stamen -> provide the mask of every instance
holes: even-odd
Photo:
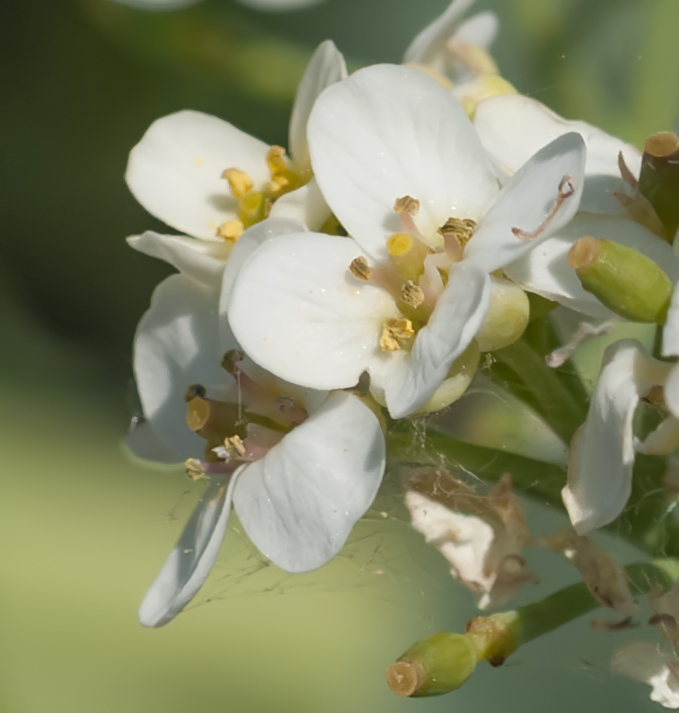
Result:
[[[227,241],[234,242],[241,236],[245,229],[244,224],[238,220],[231,220],[220,225],[217,230],[217,236]]]
[[[239,199],[243,197],[252,190],[253,186],[252,182],[246,173],[236,168],[229,168],[222,173],[222,177],[228,181],[231,191],[234,197]]]
[[[365,257],[361,256],[355,258],[350,265],[349,269],[352,275],[358,279],[365,281],[369,280],[372,274],[372,272]]]
[[[267,210],[267,201],[262,193],[251,191],[240,199],[239,204],[239,217],[243,225],[247,228],[265,219]]]
[[[638,180],[631,171],[627,165],[624,158],[622,151],[620,151],[618,155],[618,166],[623,180],[635,190],[638,188]]]
[[[283,194],[293,190],[303,184],[302,181],[298,175],[290,169],[285,156],[285,149],[279,146],[274,145],[270,149],[267,155],[267,162],[271,176],[270,190],[274,197],[279,197]]]
[[[394,210],[399,213],[404,213],[413,216],[417,215],[419,213],[421,205],[419,200],[406,195],[400,198],[396,199],[394,206]]]
[[[401,297],[402,301],[409,306],[416,309],[418,307],[424,302],[425,298],[424,290],[410,281],[402,287]]]
[[[184,398],[185,402],[189,402],[195,398],[205,398],[207,392],[205,387],[200,384],[194,384],[187,387]]]
[[[392,318],[385,321],[379,343],[380,348],[384,351],[395,351],[402,348],[401,343],[409,340],[415,335],[411,321],[405,318]]]
[[[237,435],[233,435],[224,439],[224,447],[230,458],[235,459],[241,458],[246,454],[246,449],[242,439]]]
[[[205,470],[201,461],[195,458],[190,458],[185,461],[186,476],[191,480],[196,481],[205,477]]]
[[[237,364],[244,359],[245,355],[243,351],[236,349],[231,349],[225,353],[220,361],[220,366],[228,373],[233,375],[240,370]]]
[[[459,252],[454,243],[458,243],[459,248],[464,248],[474,234],[476,227],[476,221],[468,218],[462,219],[451,217],[437,231],[444,239],[446,250],[453,257]]]
[[[551,209],[548,214],[539,226],[534,231],[530,232],[524,231],[516,227],[512,228],[512,233],[523,242],[528,242],[538,237],[543,233],[554,218],[558,211],[565,201],[575,193],[575,188],[573,184],[573,176],[566,175],[562,178],[558,188],[558,194]]]

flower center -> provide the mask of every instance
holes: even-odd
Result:
[[[254,190],[254,184],[246,172],[234,167],[225,170],[221,176],[228,182],[230,191],[239,204],[238,219],[227,221],[218,227],[217,236],[232,242],[238,239],[244,230],[268,217],[271,207],[275,201],[283,195],[299,188],[306,182],[298,173],[293,170],[283,148],[279,146],[272,146],[267,155],[267,161],[270,177],[268,184],[261,190]]]

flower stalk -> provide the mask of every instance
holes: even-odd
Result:
[[[393,664],[388,667],[386,675],[388,684],[397,695],[412,697],[440,695],[457,689],[468,680],[479,662],[487,661],[494,666],[500,666],[507,657],[523,645],[560,627],[599,607],[600,603],[592,595],[583,582],[562,589],[540,601],[509,611],[472,619],[467,623],[465,634],[437,633],[415,644]],[[625,568],[633,593],[638,595],[647,593],[658,584],[667,590],[679,577],[679,562],[675,560],[659,560],[631,565]]]

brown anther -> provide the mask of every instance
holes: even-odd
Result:
[[[621,176],[626,183],[631,187],[636,190],[638,186],[638,180],[631,171],[627,165],[624,158],[622,151],[620,151],[618,155],[618,165],[620,172]]]
[[[242,235],[245,229],[243,222],[239,220],[231,220],[223,223],[218,227],[216,232],[217,236],[227,241],[234,242]]]
[[[293,398],[287,395],[281,395],[277,397],[276,402],[280,411],[284,413],[297,408],[297,406]]]
[[[512,233],[523,242],[528,242],[538,237],[543,233],[554,218],[562,205],[569,198],[575,194],[575,188],[573,182],[573,176],[565,175],[561,180],[558,189],[558,193],[553,205],[548,214],[539,226],[531,232],[525,231],[516,227],[512,228]]]
[[[235,459],[243,457],[245,455],[246,451],[243,441],[237,434],[224,439],[224,446],[230,457]]]
[[[350,265],[349,269],[352,275],[358,279],[365,281],[369,280],[372,274],[372,272],[365,257],[361,256],[355,258]]]
[[[408,281],[403,287],[401,293],[401,298],[403,302],[413,308],[417,308],[423,303],[425,298],[424,291],[417,285],[410,281]]]
[[[195,398],[205,398],[207,393],[206,389],[203,385],[199,384],[194,384],[187,387],[184,397],[184,401],[187,403],[191,401]]]
[[[461,247],[465,247],[473,235],[477,224],[473,219],[461,219],[450,217],[444,225],[437,229],[438,233],[445,238],[452,237],[458,242]]]
[[[395,351],[401,349],[401,342],[410,340],[414,335],[414,331],[410,319],[402,318],[392,318],[385,321],[379,343],[380,348],[384,351]]]
[[[421,205],[420,201],[407,195],[396,199],[394,206],[394,210],[399,213],[404,213],[413,216],[417,215],[419,213]]]
[[[224,170],[221,177],[228,181],[231,192],[235,198],[241,198],[251,191],[253,186],[252,182],[246,173],[236,168],[231,168]]]
[[[186,476],[191,480],[194,481],[202,479],[205,475],[205,470],[200,460],[195,458],[190,458],[185,461]]]
[[[243,351],[236,349],[231,349],[224,354],[220,361],[220,366],[230,374],[235,374],[239,369],[237,364],[244,359],[245,355]]]

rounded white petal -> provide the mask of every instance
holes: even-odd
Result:
[[[221,176],[224,170],[235,167],[247,173],[257,189],[269,179],[266,157],[269,147],[221,119],[194,111],[182,111],[156,120],[130,154],[126,175],[128,185],[135,198],[152,214],[177,230],[199,238],[214,238],[217,228],[224,222],[235,219],[238,211],[237,200],[231,196],[228,184]]]
[[[330,210],[314,178],[310,182],[296,190],[286,194],[276,200],[269,214],[270,218],[283,218],[296,220],[311,230],[320,230],[331,214]]]
[[[349,272],[350,263],[363,253],[352,239],[313,233],[284,236],[264,243],[242,267],[233,287],[228,310],[229,320],[237,340],[256,363],[279,377],[302,386],[323,390],[355,386],[377,348],[383,322],[399,314],[393,299],[386,291],[356,279]]]
[[[511,94],[492,98],[479,103],[474,118],[474,126],[484,147],[504,164],[510,171],[516,171],[541,148],[563,134],[573,131],[581,134],[588,150],[585,170],[587,177],[605,175],[619,177],[618,156],[620,151],[633,174],[638,175],[641,164],[641,153],[635,147],[620,140],[587,123],[580,121],[570,121],[562,118],[537,101],[520,94]]]
[[[164,260],[186,275],[204,284],[211,285],[220,278],[232,246],[224,240],[201,240],[185,236],[163,235],[151,231],[147,231],[141,235],[127,238],[128,244],[133,248],[147,255]]]
[[[263,243],[272,238],[287,234],[298,233],[305,231],[305,226],[297,220],[286,218],[270,218],[255,225],[244,232],[234,245],[223,273],[222,289],[220,297],[219,310],[220,315],[226,314],[233,284],[241,268],[249,258]]]
[[[376,258],[386,257],[386,237],[402,229],[397,214],[393,209],[395,200],[406,195],[421,201],[421,209],[414,221],[428,239],[439,240],[436,231],[450,216],[478,218],[497,196],[498,189],[487,158],[461,105],[433,79],[412,68],[390,65],[377,65],[356,72],[347,79],[328,88],[317,101],[308,124],[310,150],[316,179],[328,204],[341,223],[367,253]]]
[[[542,242],[562,229],[573,217],[578,209],[584,181],[585,146],[579,134],[571,133],[559,137],[536,153],[504,186],[499,198],[480,221],[476,232],[465,248],[464,257],[490,273],[522,257]],[[562,181],[566,188],[571,185],[574,190],[556,209],[556,203]],[[515,229],[521,230],[525,235],[521,237],[514,234]]]
[[[591,397],[589,411],[585,422],[576,433],[571,444],[568,473],[568,483],[561,493],[572,524],[578,534],[582,535],[611,522],[622,512],[631,492],[631,483],[634,459],[633,417],[640,398],[648,392],[652,386],[663,383],[669,366],[651,358],[641,344],[635,340],[620,340],[609,347],[604,354],[601,372]]]
[[[572,267],[568,264],[567,255],[574,242],[584,236],[591,236],[597,239],[613,241],[634,249],[647,256],[662,268],[674,283],[679,279],[679,263],[670,245],[639,224],[629,219],[583,213],[579,214],[556,235],[543,242],[525,256],[503,268],[506,275],[526,289],[590,316],[606,318],[612,314],[595,296],[585,290]],[[665,339],[668,332],[666,326],[664,331]]]
[[[148,627],[160,627],[172,620],[192,599],[206,580],[215,562],[228,525],[233,489],[239,473],[235,473],[228,484],[221,481],[211,482],[194,511],[183,532],[155,580],[145,595],[139,610],[139,619],[141,624]]]
[[[632,642],[617,649],[614,653],[611,665],[614,672],[628,677],[636,681],[645,683],[652,687],[651,700],[660,703],[663,707],[671,709],[679,709],[679,679],[677,675],[677,659],[669,653],[663,652],[657,644],[650,642]]]
[[[444,381],[453,362],[468,347],[482,323],[490,302],[491,284],[487,273],[463,261],[451,268],[447,285],[439,298],[427,325],[418,332],[411,352],[403,357],[397,354],[387,374],[385,389],[386,404],[392,418],[401,418],[414,413],[426,403]]]
[[[663,329],[662,350],[663,356],[679,356],[679,289],[675,287],[671,299],[665,324]],[[658,264],[663,268],[663,263],[659,262]],[[664,243],[665,241],[657,241]]]
[[[326,40],[320,44],[312,56],[298,87],[290,119],[289,138],[289,152],[297,170],[305,174],[310,172],[311,168],[307,136],[307,125],[311,111],[316,100],[325,88],[347,77],[346,64],[342,55],[331,40]]]
[[[453,0],[446,10],[415,37],[404,54],[403,63],[409,63],[430,64],[436,61],[445,48],[446,41],[454,34],[460,23],[462,17],[475,0]]]
[[[668,455],[679,447],[679,419],[672,415],[670,415],[663,420],[657,428],[648,435],[644,441],[636,446],[637,452],[654,455]]]
[[[134,353],[134,373],[144,414],[159,440],[183,458],[200,456],[206,443],[186,425],[184,397],[187,387],[193,384],[201,384],[207,387],[221,384],[226,380],[225,373],[220,366],[220,350],[217,313],[219,289],[210,289],[183,275],[173,275],[161,283],[154,292],[150,308],[141,319],[135,340]]]
[[[679,365],[672,365],[666,379],[664,386],[664,398],[671,412],[675,417],[679,418]]]
[[[491,11],[484,11],[474,15],[460,25],[455,32],[455,37],[469,44],[476,45],[485,48],[489,48],[497,36],[499,29],[499,19],[495,13]]]
[[[341,391],[331,394],[321,408],[306,421],[292,431],[261,460],[247,467],[235,489],[234,506],[250,539],[264,555],[280,568],[289,572],[305,572],[322,566],[339,553],[355,524],[371,506],[384,474],[386,452],[383,435],[376,415],[356,397]]]

